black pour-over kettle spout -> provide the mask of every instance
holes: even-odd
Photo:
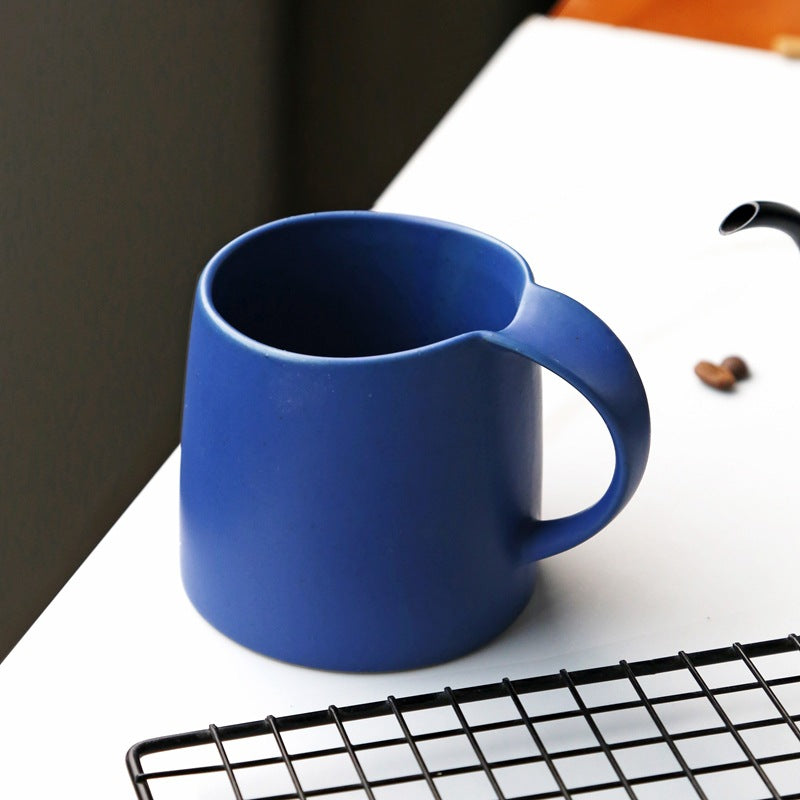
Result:
[[[727,215],[721,224],[719,230],[724,236],[747,228],[762,227],[768,227],[782,231],[791,237],[800,249],[800,212],[784,204],[768,201],[757,201],[740,205]]]

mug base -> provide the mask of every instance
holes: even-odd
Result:
[[[454,637],[445,631],[433,641],[429,640],[424,648],[418,646],[390,648],[391,652],[380,653],[373,642],[350,642],[347,646],[322,652],[306,640],[299,638],[292,643],[301,647],[290,647],[270,633],[247,626],[217,619],[213,609],[204,609],[201,597],[196,597],[186,584],[187,596],[196,610],[210,625],[227,638],[251,651],[287,664],[325,671],[345,673],[378,673],[406,671],[440,665],[468,655],[486,646],[504,634],[522,613],[531,600],[534,589],[535,563],[526,566],[525,589],[515,594],[514,601],[507,604],[503,615],[494,617],[491,629],[475,627],[469,640],[461,635]]]

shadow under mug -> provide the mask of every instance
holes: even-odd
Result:
[[[207,265],[197,285],[188,352],[181,448],[181,563],[185,591],[201,614],[222,632],[249,648],[288,662],[350,672],[406,669],[445,661],[473,650],[502,632],[526,606],[533,588],[535,561],[575,546],[605,527],[627,503],[640,481],[649,454],[650,422],[645,390],[628,352],[605,323],[575,300],[534,283],[527,263],[516,251],[487,235],[446,222],[370,211],[314,213],[273,222],[246,233],[223,248]],[[608,490],[593,506],[565,518],[540,520],[541,454],[541,365],[565,379],[591,402],[610,430],[617,460]]]

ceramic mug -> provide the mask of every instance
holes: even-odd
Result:
[[[243,645],[279,659],[312,667],[352,671],[397,670],[446,661],[475,649],[504,630],[524,608],[533,589],[535,561],[577,545],[607,525],[627,503],[641,480],[649,448],[649,414],[645,391],[630,355],[607,325],[578,302],[534,283],[527,262],[506,244],[481,233],[446,222],[370,211],[307,214],[266,224],[232,241],[209,262],[198,282],[190,332],[182,428],[181,481],[181,562],[185,591],[201,614],[222,632]],[[596,504],[567,518],[539,520],[542,442],[540,365],[566,379],[594,405],[611,433],[617,460],[610,485]]]

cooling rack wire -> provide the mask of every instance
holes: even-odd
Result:
[[[215,800],[423,800],[548,800],[552,798],[668,800],[800,800],[800,640],[793,633],[785,638],[633,662],[493,683],[354,705],[222,726],[146,740],[133,746],[126,755],[129,772],[139,800],[177,800],[188,797]]]

